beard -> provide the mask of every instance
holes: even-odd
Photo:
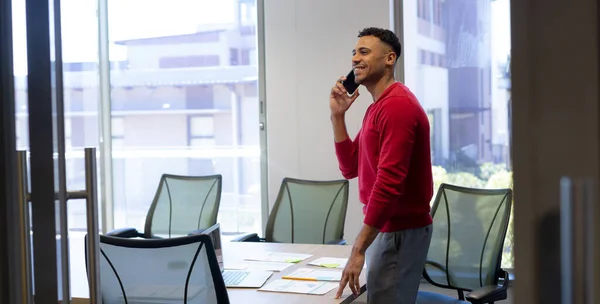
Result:
[[[355,77],[355,82],[360,85],[367,86],[376,83],[383,78],[385,74],[385,70],[383,69],[379,70],[375,70],[369,69],[369,72],[364,74],[360,74],[360,77]]]

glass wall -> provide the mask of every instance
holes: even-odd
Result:
[[[255,0],[228,0],[224,1],[190,0],[163,1],[151,0],[108,1],[109,19],[112,137],[114,226],[143,228],[146,215],[162,174],[195,175],[222,174],[223,190],[219,219],[223,232],[261,231],[260,207],[260,155],[258,121],[256,14]],[[97,1],[62,0],[63,49],[66,117],[65,126],[68,168],[69,189],[84,189],[83,147],[99,146],[98,21],[96,14]],[[17,86],[18,119],[19,147],[27,147],[26,87],[24,50],[16,49]],[[72,229],[85,229],[85,206],[81,203],[69,207]],[[16,24],[16,31],[23,31],[23,36],[16,35],[15,46],[20,47],[18,37],[24,38],[24,19],[22,25]]]
[[[114,219],[115,227],[131,227],[142,228],[162,173],[195,176],[221,174],[223,179],[219,221],[223,232],[261,231],[260,152],[258,121],[258,78],[256,25],[256,0],[108,0],[110,55]]]
[[[107,228],[135,227],[142,232],[147,212],[163,173],[195,176],[221,174],[223,181],[219,220],[222,233],[261,231],[261,182],[258,99],[257,30],[256,0],[108,0],[109,49],[111,89],[111,113],[100,113],[100,102],[97,0],[61,0],[67,178],[67,187],[69,191],[85,189],[84,147],[99,147],[100,130],[99,123],[103,115],[111,115],[114,227]],[[28,150],[26,31],[25,26],[25,0],[13,0],[17,145],[19,150]],[[86,297],[88,292],[85,268],[84,239],[86,224],[85,200],[68,201],[71,266],[71,279],[72,295]]]
[[[512,187],[512,178],[510,154],[510,56],[510,0],[403,0],[403,33],[405,44],[405,82],[417,96],[428,113],[431,124],[431,143],[435,188],[444,183],[476,188],[497,188]],[[513,267],[512,243],[512,222],[506,240],[502,266],[509,269]]]

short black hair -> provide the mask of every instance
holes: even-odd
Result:
[[[363,29],[364,30],[359,31],[358,38],[366,36],[373,36],[379,38],[383,42],[389,45],[393,50],[397,57],[396,60],[401,56],[402,46],[398,38],[395,33],[390,30],[381,28],[372,27],[368,27]]]

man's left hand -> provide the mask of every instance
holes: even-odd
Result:
[[[337,294],[336,295],[336,299],[339,299],[342,295],[343,291],[348,284],[354,295],[359,296],[361,287],[359,282],[359,278],[365,262],[365,254],[355,251],[353,251],[344,269]]]

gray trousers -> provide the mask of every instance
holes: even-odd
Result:
[[[423,227],[387,233],[379,233],[375,240],[368,248],[366,252],[367,276],[367,295],[369,304],[415,304],[422,274],[432,235],[432,225]]]

